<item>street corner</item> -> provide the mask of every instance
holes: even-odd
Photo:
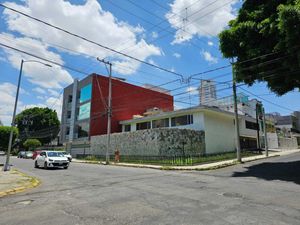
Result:
[[[3,172],[1,167],[0,176],[0,198],[5,196],[14,194],[26,191],[28,189],[30,189],[36,187],[40,185],[40,180],[34,177],[30,176],[15,169],[10,170],[12,171]]]

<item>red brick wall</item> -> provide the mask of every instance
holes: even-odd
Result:
[[[139,114],[143,114],[146,110],[150,108],[157,107],[166,111],[173,111],[173,97],[169,95],[158,92],[137,86],[114,79],[112,81],[112,115],[111,132],[121,132],[121,126],[119,125],[119,121],[131,119],[133,115]],[[90,134],[91,136],[103,134],[107,134],[107,117],[105,108],[104,103],[107,104],[108,94],[108,78],[103,76],[93,75],[92,84],[91,116],[90,125]],[[101,99],[101,94],[99,90],[99,86],[103,96]]]

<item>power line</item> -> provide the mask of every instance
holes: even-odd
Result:
[[[19,14],[36,21],[40,23],[44,24],[51,27],[63,32],[69,35],[73,36],[82,40],[98,46],[102,48],[118,54],[130,59],[131,59],[144,64],[155,68],[183,78],[183,75],[172,71],[167,69],[150,63],[139,59],[135,57],[131,56],[103,45],[80,35],[76,34],[65,29],[52,24],[37,18],[29,15],[20,11],[7,6],[1,3],[0,2],[0,6],[7,9]]]

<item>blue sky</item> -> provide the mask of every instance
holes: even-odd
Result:
[[[217,34],[226,27],[227,22],[234,17],[240,5],[237,1],[191,0],[171,0],[167,1],[151,0],[140,1],[128,0],[105,0],[73,1],[51,0],[25,0],[23,1],[0,1],[4,4],[79,34],[97,42],[156,65],[181,74],[186,78],[190,75],[227,65],[229,60],[223,59],[218,49],[218,41]],[[231,79],[231,69],[227,68],[195,77],[189,84],[177,81],[178,76],[148,66],[104,50],[7,10],[0,9],[1,16],[0,27],[0,42],[32,53],[82,71],[78,73],[54,65],[50,68],[38,63],[29,62],[24,64],[24,74],[21,85],[22,89],[18,106],[18,111],[35,106],[47,106],[60,112],[62,90],[75,78],[81,79],[86,75],[94,72],[107,75],[106,69],[97,61],[96,57],[104,58],[113,62],[113,75],[124,78],[129,82],[138,85],[146,83],[154,85],[160,85],[174,80],[174,82],[161,87],[171,90],[175,98],[175,104],[177,108],[183,108],[199,104],[197,89],[200,83],[199,79],[210,79],[218,76],[217,82],[227,81]],[[10,124],[20,63],[21,59],[32,60],[32,57],[0,47],[0,120],[6,125]],[[300,110],[300,104],[299,91],[289,93],[281,97],[277,97],[269,91],[264,83],[259,83],[251,87],[243,86],[249,91],[283,107],[279,107],[263,100],[267,112],[279,112],[283,114],[289,114],[293,110]],[[217,84],[218,98],[231,95],[231,90],[225,84]]]

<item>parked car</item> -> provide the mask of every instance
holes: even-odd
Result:
[[[26,156],[26,151],[20,151],[17,156],[17,158],[25,158]]]
[[[41,150],[36,150],[33,152],[32,159],[35,160],[35,158],[43,151]]]
[[[62,152],[63,155],[68,158],[69,162],[73,161],[72,160],[72,157],[70,153],[64,152]]]
[[[45,169],[56,167],[56,168],[61,167],[65,168],[63,169],[68,169],[69,165],[69,161],[67,157],[64,156],[61,152],[57,151],[42,151],[35,159],[35,160],[34,164],[35,168],[42,167]]]
[[[33,152],[31,151],[26,151],[25,154],[25,158],[27,159],[31,159],[33,155]]]

